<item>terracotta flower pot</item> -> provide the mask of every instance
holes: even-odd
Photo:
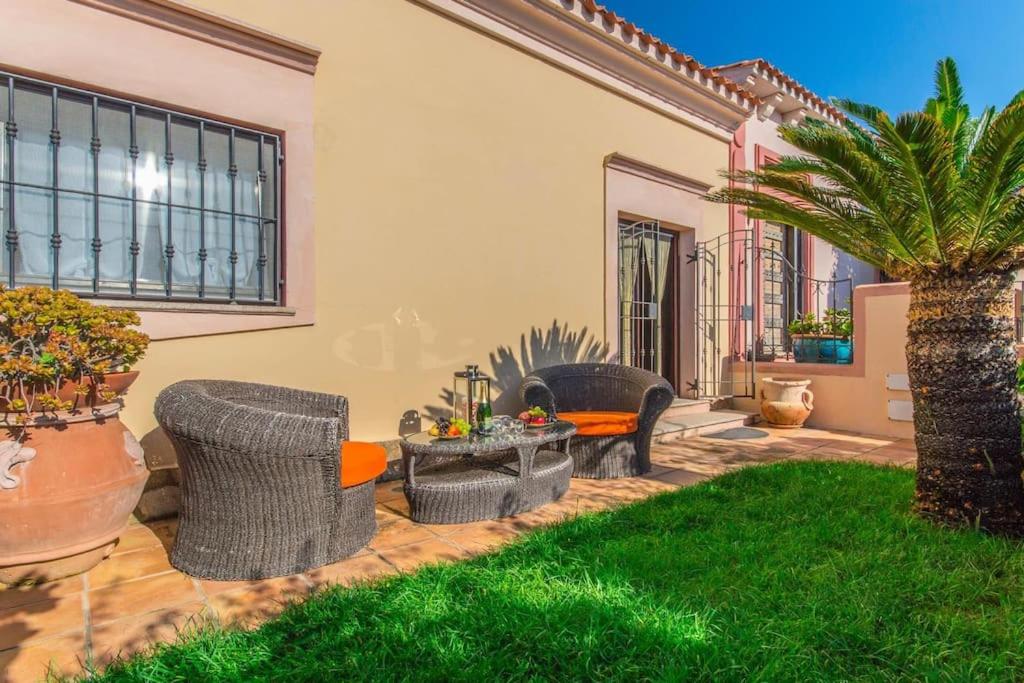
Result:
[[[787,428],[798,428],[802,426],[813,410],[813,394],[808,388],[812,381],[808,379],[776,379],[767,377],[762,380],[761,397],[761,412],[766,421],[773,426]]]
[[[23,444],[13,440],[11,428],[0,429],[0,582],[48,581],[86,571],[110,554],[139,499],[148,476],[141,446],[119,419],[120,402],[64,413],[33,416],[28,424]]]
[[[98,395],[92,377],[87,377],[81,382],[65,379],[56,392],[56,396],[63,401],[71,401],[75,404],[74,409],[90,408],[109,403]],[[126,372],[108,373],[104,378],[104,382],[118,397],[122,396],[135,381],[139,374],[138,370]],[[21,391],[15,389],[11,398],[26,398]],[[87,394],[79,395],[77,391],[80,385],[87,387]],[[38,405],[34,405],[34,412],[41,412]],[[45,387],[40,387],[36,390],[41,393],[45,391]],[[31,394],[31,390],[25,393]]]

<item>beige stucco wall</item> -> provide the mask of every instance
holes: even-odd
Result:
[[[402,412],[440,403],[438,394],[451,384],[451,373],[469,361],[491,370],[488,354],[509,345],[518,359],[520,338],[557,320],[576,332],[585,327],[605,342],[604,157],[615,152],[712,185],[718,182],[716,172],[726,164],[727,143],[647,109],[406,0],[291,1],[265,0],[194,0],[194,4],[323,48],[314,83],[315,179],[312,186],[315,233],[315,325],[305,327],[156,341],[143,363],[124,418],[140,437],[153,431],[152,401],[162,387],[186,377],[238,378],[340,393],[351,398],[352,436],[362,439],[394,438]],[[710,235],[726,231],[726,207],[705,205],[701,230]],[[148,69],[145,60],[123,60],[122,69]],[[196,78],[196,88],[230,88]],[[47,40],[47,50],[61,50],[59,41]],[[186,50],[191,38],[176,37]],[[270,89],[259,98],[279,97]]]

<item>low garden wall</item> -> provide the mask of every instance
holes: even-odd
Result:
[[[911,401],[907,383],[905,350],[906,338],[906,317],[910,296],[907,282],[857,286],[853,296],[854,356],[852,365],[839,365],[777,361],[756,363],[757,391],[763,377],[812,379],[811,389],[815,396],[814,409],[806,426],[845,430],[901,438],[911,438],[913,434]],[[759,399],[734,399],[734,408],[755,411],[759,409]]]

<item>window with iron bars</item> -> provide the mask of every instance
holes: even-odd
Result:
[[[121,298],[276,304],[281,302],[279,213],[281,141],[276,135],[96,93],[0,72],[0,119],[5,125],[0,141],[0,222],[4,237],[0,261],[0,281],[10,287],[38,285],[69,289],[82,295]]]

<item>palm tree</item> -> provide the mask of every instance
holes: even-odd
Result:
[[[1024,535],[1024,488],[1022,484],[1021,427],[1015,370],[1013,284],[1016,272],[1024,263],[1024,91],[998,114],[992,107],[973,118],[966,103],[953,59],[938,62],[935,94],[920,112],[903,113],[894,120],[879,108],[842,99],[834,102],[851,118],[839,127],[815,121],[780,128],[780,136],[802,152],[757,171],[726,175],[734,185],[711,193],[710,200],[744,206],[749,217],[786,223],[823,239],[890,274],[909,281],[911,293],[906,350],[918,453],[916,507],[921,515],[944,524],[976,526],[996,533]]]

